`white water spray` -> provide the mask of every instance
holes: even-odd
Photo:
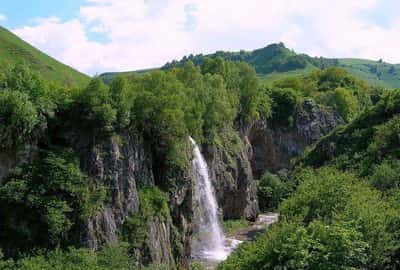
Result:
[[[194,192],[195,208],[194,215],[196,235],[192,242],[192,256],[196,258],[215,261],[221,261],[225,259],[231,251],[231,248],[225,246],[225,238],[219,221],[218,212],[218,206],[214,191],[209,174],[207,164],[198,147],[195,141],[190,136],[190,140],[194,148],[193,152],[194,156],[193,162],[193,168],[196,178]]]

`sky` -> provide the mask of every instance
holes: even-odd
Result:
[[[376,60],[380,59],[393,63],[400,63],[400,0],[197,0],[7,0],[0,0],[0,24],[51,56],[87,74],[94,75],[109,71],[122,71],[158,67],[174,59],[179,59],[188,54],[211,53],[220,50],[238,51],[242,49],[251,50],[263,47],[271,43],[284,42],[286,46],[298,52],[306,53],[312,56],[366,58]]]

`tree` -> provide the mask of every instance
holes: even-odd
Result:
[[[0,148],[10,148],[19,146],[25,142],[29,141],[35,128],[40,122],[36,109],[26,94],[17,91],[1,90],[0,91]]]
[[[299,97],[294,90],[289,88],[285,89],[273,88],[270,94],[272,101],[272,123],[275,125],[289,126],[289,127],[293,125],[293,115],[295,111],[296,107],[298,103]]]
[[[0,202],[2,206],[0,210],[1,229],[0,234],[0,244],[7,256],[14,256],[21,252],[29,252],[36,247],[49,248],[77,243],[79,236],[74,230],[79,229],[81,224],[93,215],[97,211],[105,196],[104,190],[101,186],[97,187],[80,169],[76,158],[70,150],[62,152],[42,152],[33,163],[24,166],[15,170],[5,182],[0,185]]]

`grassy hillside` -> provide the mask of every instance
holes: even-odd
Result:
[[[5,68],[8,66],[23,63],[29,66],[33,69],[41,73],[42,76],[46,79],[61,83],[66,86],[82,86],[89,82],[89,77],[57,61],[33,47],[6,29],[0,26],[0,70]]]
[[[362,114],[346,126],[340,127],[327,136],[323,138],[307,152],[304,158],[301,162],[306,166],[318,167],[333,164],[341,168],[350,168],[356,171],[360,171],[362,175],[368,175],[375,165],[385,159],[399,159],[399,149],[398,144],[400,140],[398,134],[400,115],[400,90],[395,90],[382,97],[376,106]]]
[[[380,86],[388,88],[400,88],[400,65],[389,64],[382,61],[376,61],[361,59],[339,59],[316,57],[311,57],[305,54],[298,54],[291,50],[285,47],[283,43],[267,45],[267,47],[251,51],[227,52],[221,51],[208,55],[195,55],[186,56],[178,61],[175,60],[163,66],[162,69],[184,65],[186,62],[191,61],[198,65],[202,64],[207,57],[215,58],[220,57],[228,60],[237,61],[243,61],[248,63],[254,67],[260,77],[267,82],[293,75],[304,75],[317,68],[325,68],[335,66],[343,67],[352,74],[362,79],[375,86]],[[104,75],[108,81],[118,75],[128,75],[135,72],[125,72],[123,73],[108,73]]]

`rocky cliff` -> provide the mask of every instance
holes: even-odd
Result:
[[[97,249],[101,243],[108,242],[117,243],[120,232],[127,218],[138,213],[140,206],[138,192],[139,188],[155,185],[152,154],[143,138],[137,135],[125,134],[120,136],[107,139],[101,143],[87,149],[82,147],[81,154],[81,167],[94,181],[107,185],[109,192],[109,197],[96,217],[89,221],[83,236],[83,241],[88,248]],[[190,188],[192,179],[188,175],[182,176],[181,181],[171,195],[171,208],[172,220],[163,220],[153,216],[147,220],[145,238],[144,243],[133,251],[135,260],[138,264],[162,264],[174,269],[177,260],[181,260],[188,254],[184,250],[189,250],[190,218],[190,213],[181,209],[191,202]],[[183,246],[183,251],[175,252],[175,245]],[[179,236],[173,233],[176,229],[180,232]]]
[[[203,146],[202,151],[207,160],[216,189],[218,202],[222,210],[223,218],[227,219],[243,217],[253,221],[259,213],[253,178],[253,172],[257,177],[267,169],[273,171],[290,167],[290,159],[303,153],[304,149],[337,126],[345,122],[334,111],[318,106],[311,100],[307,100],[296,110],[293,127],[269,126],[267,122],[258,122],[242,128],[232,136],[223,136],[213,144]],[[153,155],[150,147],[141,135],[126,133],[98,140],[95,144],[87,134],[74,133],[73,129],[55,135],[57,142],[72,146],[80,156],[81,167],[95,182],[106,186],[108,191],[107,199],[96,216],[88,221],[82,231],[81,239],[84,246],[96,250],[104,242],[118,243],[125,220],[140,211],[139,189],[160,184],[161,166]],[[176,265],[186,263],[185,259],[190,256],[190,247],[192,208],[192,190],[194,178],[191,167],[174,172],[174,185],[168,188],[170,219],[161,219],[155,216],[145,221],[145,241],[132,251],[137,264],[164,264],[173,269]],[[0,152],[0,179],[6,177],[10,169],[22,162],[26,162],[35,156],[36,144],[32,144],[17,152]],[[191,159],[191,152],[188,147],[187,156]]]
[[[317,105],[312,99],[306,99],[296,110],[294,116],[294,122],[292,127],[276,126],[270,126],[266,121],[260,121],[254,124],[250,129],[248,133],[248,137],[251,145],[252,151],[251,163],[254,175],[258,177],[266,170],[271,172],[275,172],[281,169],[291,167],[290,160],[295,157],[303,154],[306,147],[314,143],[323,136],[327,134],[338,126],[344,124],[342,117],[334,110]]]
[[[252,171],[247,151],[243,142],[238,141],[234,147],[235,151],[229,151],[227,146],[215,145],[208,147],[206,151],[206,155],[211,172],[212,178],[215,182],[217,197],[219,205],[223,211],[223,219],[244,218],[251,220],[255,220],[259,212],[254,184]]]

